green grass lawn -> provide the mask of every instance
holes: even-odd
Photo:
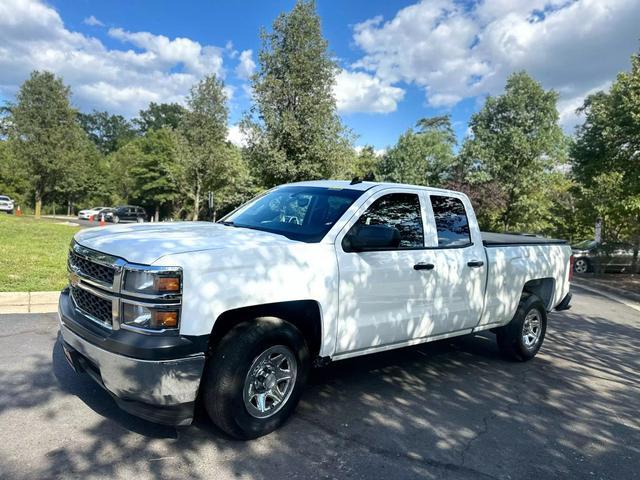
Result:
[[[78,230],[77,227],[60,224],[50,220],[43,220],[37,221],[31,217],[16,217],[12,215],[0,214],[0,292],[15,291],[50,291],[62,289],[67,284],[66,260],[71,239]]]

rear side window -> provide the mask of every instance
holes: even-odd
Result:
[[[424,235],[419,197],[415,194],[396,193],[386,195],[376,200],[358,220],[352,229],[362,224],[367,225],[384,225],[395,227],[400,233],[400,241],[399,248],[420,248],[424,247]]]
[[[436,195],[430,197],[434,215],[438,238],[438,247],[453,247],[467,245],[471,243],[470,231],[464,205],[460,199],[452,197]]]

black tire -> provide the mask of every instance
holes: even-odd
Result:
[[[516,312],[510,323],[496,330],[496,334],[498,346],[502,354],[509,359],[522,362],[530,360],[537,354],[544,340],[546,332],[547,320],[546,308],[540,298],[532,294],[523,294]],[[539,334],[537,340],[531,345],[526,344],[524,338],[525,321],[530,313],[536,310],[539,320]]]
[[[223,338],[208,360],[203,379],[203,399],[205,408],[213,423],[230,436],[242,440],[253,439],[267,434],[279,428],[293,412],[298,402],[307,379],[310,365],[309,351],[303,336],[295,326],[278,318],[264,317],[237,325]],[[245,405],[244,394],[245,381],[250,369],[258,357],[268,349],[276,346],[285,346],[294,354],[297,362],[297,372],[291,392],[280,408],[267,418],[257,418],[251,414]]]
[[[574,267],[573,265],[574,272],[580,274],[589,272],[592,270],[591,265],[588,259],[586,258],[577,258],[574,262]]]

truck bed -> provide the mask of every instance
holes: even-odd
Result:
[[[525,235],[498,233],[486,232],[481,232],[484,247],[514,246],[527,245],[553,245],[566,244],[566,240],[540,237]]]

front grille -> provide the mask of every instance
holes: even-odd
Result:
[[[70,265],[75,269],[79,270],[81,274],[92,279],[94,279],[106,284],[112,285],[114,280],[115,270],[113,267],[108,266],[93,262],[77,254],[73,251],[70,251],[69,258]]]
[[[96,295],[86,290],[76,287],[72,287],[71,292],[73,298],[78,308],[87,314],[104,323],[110,325],[112,324],[112,302]]]

